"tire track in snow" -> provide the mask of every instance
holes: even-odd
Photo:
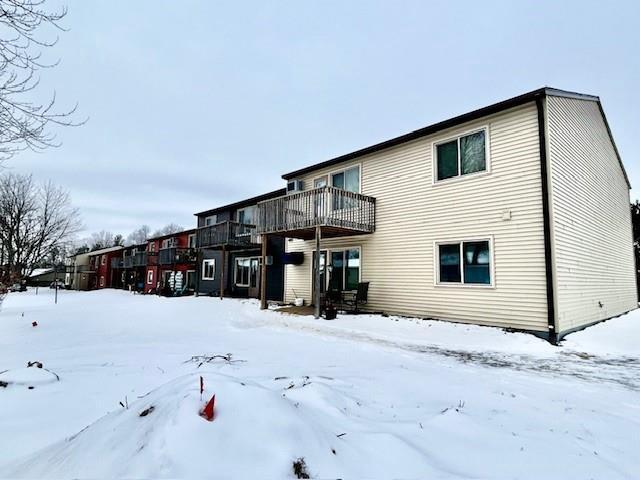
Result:
[[[417,344],[385,339],[357,331],[317,327],[278,319],[277,324],[269,322],[261,325],[297,330],[347,340],[362,342],[415,353],[433,355],[450,358],[465,364],[481,365],[490,368],[502,368],[522,372],[544,374],[562,377],[569,377],[595,383],[605,382],[620,385],[633,390],[640,390],[640,358],[631,356],[605,357],[572,350],[564,350],[559,346],[557,353],[550,356],[537,356],[529,354],[523,354],[450,348],[437,345]]]

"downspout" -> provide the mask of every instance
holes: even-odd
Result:
[[[549,189],[548,169],[546,127],[544,96],[540,96],[536,98],[536,105],[537,111],[541,174],[541,183],[543,218],[544,246],[545,250],[545,265],[546,287],[547,307],[548,339],[550,343],[557,345],[558,341],[558,331],[556,323],[555,300],[554,278],[552,254],[551,229],[551,224],[549,198],[550,198]]]

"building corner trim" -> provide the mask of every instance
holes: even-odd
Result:
[[[558,340],[558,331],[556,323],[555,300],[551,232],[551,224],[549,198],[548,164],[547,151],[546,124],[544,98],[541,94],[536,100],[540,157],[541,187],[543,214],[543,224],[545,255],[545,265],[546,287],[547,306],[548,336],[549,341],[553,344],[557,344]]]

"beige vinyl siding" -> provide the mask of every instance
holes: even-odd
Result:
[[[313,179],[351,165],[361,164],[361,193],[376,197],[376,232],[368,235],[337,238],[323,241],[322,249],[340,248],[353,245],[361,247],[361,278],[370,282],[368,310],[541,331],[547,330],[542,207],[537,110],[532,103],[444,131],[303,176],[305,190],[313,187]],[[434,241],[475,239],[493,237],[495,266],[494,287],[434,285]],[[478,127],[488,127],[489,135],[487,141],[491,172],[433,184],[433,143]],[[285,297],[288,302],[297,296],[311,302],[311,267],[314,241],[287,240],[286,251],[305,251],[304,264],[299,266],[287,265],[285,275]],[[503,212],[511,210],[511,220],[503,220]]]
[[[555,272],[556,306],[560,332],[572,329],[621,314],[637,307],[637,302],[628,187],[597,102],[559,97],[547,97],[548,138],[551,184],[552,231]]]

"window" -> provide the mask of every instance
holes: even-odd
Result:
[[[250,262],[250,288],[257,288],[258,286],[259,271],[261,262],[261,259],[257,258],[252,258]]]
[[[214,280],[215,276],[215,259],[204,259],[202,266],[202,280]]]
[[[104,283],[105,281],[104,276],[100,276],[100,287],[104,287]]]
[[[148,270],[147,273],[147,284],[152,285],[153,283],[153,270]]]
[[[170,238],[162,240],[161,247],[163,249],[171,248],[177,245],[177,238],[173,237]]]
[[[204,226],[208,226],[213,225],[217,223],[217,215],[211,215],[204,218]]]
[[[486,131],[484,129],[440,143],[435,145],[436,167],[436,178],[438,181],[487,170],[486,151]]]
[[[236,214],[238,223],[251,225],[255,225],[255,214],[256,206],[250,206],[238,210]]]
[[[301,180],[289,180],[287,184],[287,194],[298,192],[302,191],[304,188],[304,182]]]
[[[102,255],[101,258],[101,265],[106,265],[106,255]]]
[[[356,193],[360,192],[360,166],[356,166],[345,170],[331,174],[331,185],[336,188],[347,191]],[[336,210],[355,207],[355,199],[348,198],[334,193],[332,201],[333,209]]]
[[[331,174],[331,186],[352,192],[359,193],[360,189],[360,166],[356,166],[345,170]]]
[[[360,248],[353,248],[340,251],[333,250],[330,255],[331,261],[329,280],[329,289],[336,290],[356,290],[360,279]]]
[[[196,234],[190,234],[188,237],[188,247],[191,248],[196,248]]]
[[[446,243],[438,244],[438,283],[468,284],[491,285],[491,263],[490,242],[487,240],[480,240],[476,241],[469,241]]]
[[[248,287],[250,280],[251,258],[237,258],[235,264],[235,285],[243,287]]]
[[[149,252],[153,253],[154,252],[155,252],[156,245],[155,242],[150,242],[149,245]]]
[[[460,259],[460,244],[447,244],[439,246],[440,278],[440,282],[461,282]]]
[[[327,184],[327,179],[326,175],[315,179],[314,180],[314,188],[318,188],[325,187]]]

